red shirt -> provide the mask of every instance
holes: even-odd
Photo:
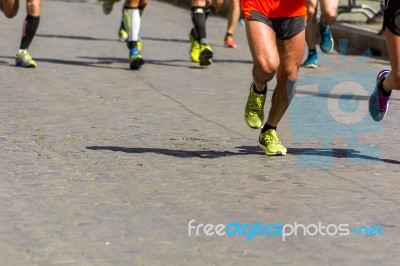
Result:
[[[250,11],[256,11],[260,12],[269,18],[282,18],[289,17],[306,16],[307,11],[306,0],[241,0],[241,6],[242,10],[246,18],[250,18]]]

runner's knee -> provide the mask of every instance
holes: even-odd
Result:
[[[40,16],[40,1],[36,1],[38,0],[34,1],[28,1],[27,4],[27,13],[32,16]]]
[[[321,18],[323,25],[327,26],[331,25],[335,22],[337,17],[337,13],[336,10],[332,10],[324,12],[323,16],[321,16]]]
[[[260,80],[270,80],[274,76],[277,71],[279,62],[266,61],[262,61],[255,64],[255,69],[256,75],[258,75]]]

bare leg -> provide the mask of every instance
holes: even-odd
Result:
[[[292,38],[287,40],[279,40],[277,41],[279,53],[280,63],[277,74],[277,84],[272,97],[272,103],[267,122],[268,125],[276,127],[286,111],[289,105],[290,101],[288,93],[293,93],[294,88],[298,75],[299,67],[304,54],[305,42],[304,43],[305,34],[304,30]]]
[[[19,0],[1,0],[2,10],[4,14],[7,18],[12,18],[17,15],[19,7]]]
[[[307,25],[305,31],[305,37],[309,51],[310,50],[316,49],[316,33],[317,25],[316,20],[318,4],[317,0],[307,0]]]
[[[234,34],[236,28],[239,21],[240,15],[240,5],[239,0],[231,0],[230,6],[228,12],[227,18],[228,20],[227,29],[227,33]]]
[[[321,16],[320,20],[323,26],[329,26],[333,24],[336,20],[337,16],[337,12],[339,3],[339,0],[320,0],[321,6]]]
[[[395,90],[400,90],[400,36],[394,35],[390,30],[386,29],[385,32],[385,36],[386,38],[389,55],[391,66],[391,71],[386,77],[383,83],[383,86],[386,91]]]
[[[252,70],[254,82],[257,90],[261,92],[264,88],[265,84],[273,78],[278,68],[279,64],[279,60],[278,49],[276,43],[276,36],[273,30],[267,25],[263,23],[256,21],[246,21],[246,31],[248,42],[249,47],[253,58],[253,68]]]
[[[41,0],[27,0],[26,3],[27,14],[31,16],[36,16],[34,17],[40,16],[41,2]]]

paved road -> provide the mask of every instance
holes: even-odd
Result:
[[[15,69],[13,56],[17,50],[24,9],[13,21],[0,17],[0,110],[2,117],[0,125],[0,264],[9,266],[30,265],[356,265],[398,265],[400,240],[399,218],[400,200],[398,187],[400,159],[398,137],[399,94],[394,93],[389,114],[382,123],[374,123],[366,113],[367,95],[373,90],[375,74],[389,63],[379,58],[362,58],[357,55],[340,56],[334,53],[321,59],[321,67],[316,70],[301,69],[298,91],[287,114],[277,131],[290,153],[285,157],[266,157],[257,147],[258,131],[247,128],[242,117],[251,75],[251,58],[246,44],[244,28],[240,26],[236,34],[239,50],[222,48],[226,22],[222,17],[210,16],[208,24],[208,35],[215,52],[215,63],[206,69],[189,62],[187,34],[191,26],[189,11],[166,2],[152,1],[145,12],[142,22],[143,55],[146,63],[140,71],[129,71],[127,60],[128,52],[124,44],[116,41],[121,2],[110,16],[104,16],[96,1],[44,1],[41,25],[30,51],[40,66],[36,69]],[[309,226],[307,235],[288,236],[284,242],[281,236],[257,236],[248,241],[245,236],[206,236],[202,230],[198,236],[188,236],[188,222],[193,219],[197,220],[192,224],[230,224],[234,222],[267,225],[281,223],[289,228],[297,222]],[[313,235],[319,222],[334,236]],[[361,228],[360,236],[354,233],[339,235],[339,223],[349,230]],[[362,226],[371,228],[367,237]]]

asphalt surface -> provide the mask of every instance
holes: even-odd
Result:
[[[0,16],[0,113],[0,265],[280,265],[398,265],[400,240],[399,217],[400,196],[398,186],[400,161],[398,135],[399,93],[393,92],[388,115],[380,124],[369,118],[367,107],[368,96],[374,88],[376,72],[389,66],[388,61],[378,57],[334,53],[320,57],[320,67],[316,69],[301,69],[297,90],[290,108],[278,127],[278,133],[289,154],[284,157],[267,157],[257,146],[258,130],[248,129],[242,117],[251,78],[252,62],[243,26],[239,26],[235,35],[239,49],[223,48],[226,20],[217,16],[209,16],[207,36],[215,52],[214,63],[205,69],[189,61],[188,33],[191,27],[190,11],[167,2],[151,1],[143,14],[141,34],[145,64],[139,71],[129,70],[127,45],[116,40],[122,3],[108,16],[103,15],[100,3],[93,1],[57,1],[43,0],[40,27],[29,51],[39,65],[36,69],[14,68],[14,56],[18,47],[25,10],[12,20]],[[269,224],[293,226],[297,223],[307,226],[306,236],[299,226],[298,235],[272,236],[275,230],[261,231],[250,240],[251,228],[246,225],[242,235],[227,236],[238,231],[233,227],[223,236],[207,236],[199,225],[199,236],[189,223],[195,227],[200,224]],[[274,80],[268,88],[266,111],[275,85]],[[350,231],[338,231],[339,225]],[[321,230],[314,234],[316,224]]]

